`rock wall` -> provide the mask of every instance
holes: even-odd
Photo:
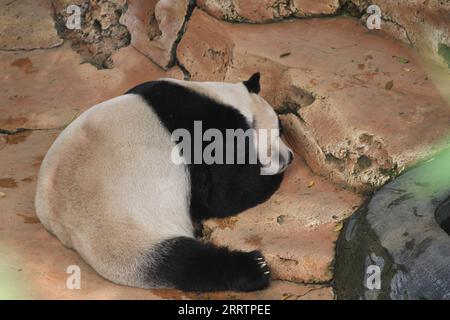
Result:
[[[438,141],[450,135],[450,109],[425,73],[416,54],[398,42],[369,31],[355,19],[340,17],[329,19],[297,20],[270,24],[232,24],[219,21],[199,9],[195,9],[177,51],[178,62],[189,74],[192,80],[241,81],[257,70],[262,74],[262,94],[274,107],[280,115],[290,142],[305,159],[313,170],[339,184],[364,192],[377,188],[419,159],[431,155]],[[429,123],[433,123],[437,126],[430,130]],[[400,127],[403,134],[397,134]]]
[[[216,18],[231,22],[238,22],[261,23],[276,21],[290,17],[310,17],[335,14],[339,7],[339,0],[268,0],[257,1],[247,0],[197,0],[197,6]]]
[[[268,0],[261,1],[248,0],[197,0],[198,7],[216,18],[231,22],[266,23],[291,17],[306,18],[304,17],[333,16],[339,14],[348,14],[360,18],[364,25],[369,15],[366,10],[372,4],[378,5],[381,10],[382,23],[381,30],[406,43],[416,47],[440,61],[450,62],[448,55],[450,44],[450,2],[439,0],[414,0],[410,1],[398,0]]]
[[[450,58],[449,35],[449,2],[429,1],[297,0],[149,0],[39,0],[42,4],[36,14],[40,22],[34,25],[32,30],[18,21],[0,26],[0,33],[8,35],[12,29],[16,32],[0,41],[2,50],[30,50],[60,46],[66,40],[83,59],[100,69],[114,69],[114,59],[131,65],[136,54],[165,71],[175,66],[177,75],[192,80],[241,81],[257,70],[262,73],[262,94],[278,112],[287,132],[287,138],[314,171],[338,184],[363,192],[374,190],[418,160],[430,156],[438,148],[437,144],[447,145],[449,113],[447,104],[433,85],[414,52],[374,30],[368,31],[362,22],[367,18],[366,9],[372,3],[380,5],[383,20],[382,31],[386,31],[409,44],[434,52],[436,56]],[[81,28],[73,30],[66,28],[67,6],[77,4],[81,9]],[[30,3],[26,1],[7,4],[5,19],[12,15],[33,17],[25,12]],[[28,35],[32,32],[40,37],[39,41]],[[329,16],[327,19],[305,19]],[[398,136],[399,127],[404,132]],[[127,61],[126,52],[131,54]]]
[[[450,1],[434,0],[429,0],[425,1],[419,0],[406,1],[398,0],[347,0],[355,5],[359,13],[362,15],[361,20],[366,21],[367,16],[366,9],[371,4],[377,5],[381,8],[382,20],[381,29],[398,39],[419,49],[424,53],[438,60],[448,63],[450,62],[449,58],[444,54],[450,46]]]
[[[176,57],[175,52],[176,45],[180,39],[186,22],[191,14],[194,5],[194,1],[190,0],[154,0],[150,1],[146,0],[129,0],[128,9],[120,21],[131,31],[131,45],[141,52],[158,65],[166,70],[174,65]]]
[[[126,0],[110,0],[106,1],[100,0],[53,0],[52,4],[54,9],[55,21],[55,26],[60,36],[70,42],[73,49],[81,55],[85,61],[94,65],[98,68],[112,68],[112,61],[111,57],[112,53],[118,49],[129,45],[130,41],[130,34],[127,28],[119,22],[119,18],[127,9],[127,4]],[[66,10],[69,5],[77,5],[81,10],[81,29],[70,29],[66,27],[66,23],[70,15]]]
[[[387,33],[395,38],[415,47],[435,60],[450,65],[450,2],[439,0],[415,0],[411,1],[393,0],[237,0],[124,0],[78,0],[74,1],[62,0],[52,0],[56,13],[56,26],[62,38],[70,40],[75,50],[82,54],[85,59],[99,67],[111,67],[110,55],[113,51],[130,44],[147,56],[151,60],[166,70],[176,63],[175,50],[194,6],[221,20],[230,22],[265,23],[291,18],[305,18],[331,16],[346,14],[359,18],[362,24],[365,24],[369,15],[367,11],[368,6],[374,4],[380,7],[382,20],[381,31]],[[64,25],[68,15],[64,9],[72,3],[82,7],[83,26],[81,30],[68,30]],[[26,3],[11,6],[25,8]],[[48,20],[41,18],[43,25]],[[45,7],[47,1],[40,0]]]

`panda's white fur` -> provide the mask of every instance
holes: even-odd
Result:
[[[37,215],[44,226],[67,247],[75,249],[100,275],[116,283],[143,288],[166,287],[176,286],[182,289],[191,289],[189,285],[183,286],[161,278],[150,270],[157,270],[158,258],[166,253],[161,244],[172,239],[181,237],[194,239],[194,232],[190,210],[191,180],[187,165],[176,165],[170,159],[174,144],[171,140],[170,133],[148,102],[139,94],[129,93],[96,105],[86,111],[61,133],[49,150],[42,163],[38,180],[35,202]],[[219,103],[236,108],[250,123],[256,119],[256,123],[267,128],[278,128],[277,117],[269,105],[255,93],[251,93],[242,83],[192,82],[169,79],[160,79],[176,84],[196,93],[206,96]],[[199,290],[241,289],[239,287],[222,285],[218,287],[206,285]],[[287,157],[288,148],[282,143],[282,156]],[[256,255],[255,260],[261,266],[263,262],[261,255]],[[244,286],[241,290],[253,290],[258,286]]]

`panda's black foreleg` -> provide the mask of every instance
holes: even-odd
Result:
[[[262,289],[268,286],[270,277],[270,271],[261,253],[257,251],[248,252],[232,251],[223,247],[219,247],[190,238],[184,237],[177,237],[165,241],[159,244],[152,255],[155,260],[152,264],[152,276],[160,283],[185,291],[198,291],[202,292],[232,290],[237,291],[250,291]]]

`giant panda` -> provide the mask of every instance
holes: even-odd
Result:
[[[75,250],[103,277],[119,284],[143,288],[174,288],[186,291],[218,291],[222,290],[249,291],[265,288],[269,283],[270,271],[260,251],[244,252],[216,246],[195,238],[194,225],[207,218],[231,216],[267,200],[279,187],[285,169],[292,160],[292,152],[279,135],[271,136],[268,145],[276,143],[278,150],[269,154],[269,162],[231,164],[227,163],[173,163],[172,156],[178,145],[171,134],[180,127],[192,133],[195,121],[201,121],[203,129],[214,128],[224,133],[229,129],[279,129],[278,119],[272,107],[260,96],[260,74],[256,73],[246,81],[237,83],[187,81],[164,78],[138,85],[125,94],[91,107],[62,131],[44,158],[39,173],[35,202],[37,216],[48,231],[54,235],[67,247]],[[257,146],[247,140],[246,145],[251,149]],[[274,168],[263,174],[261,170],[269,166]]]

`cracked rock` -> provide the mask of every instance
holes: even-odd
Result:
[[[367,8],[371,3],[380,7],[382,19],[381,30],[390,34],[396,38],[414,46],[433,58],[442,62],[443,58],[438,52],[439,44],[450,46],[450,1],[434,0],[427,1],[417,0],[406,1],[400,0],[348,0],[347,2],[353,3],[361,13],[366,13]],[[361,18],[364,24],[368,15],[366,14]]]
[[[131,0],[128,4],[128,8],[124,15],[123,14],[119,22],[127,27],[131,34],[131,45],[148,57],[162,68],[167,69],[175,64],[175,52],[176,46],[181,37],[184,25],[192,9],[193,3],[191,0],[161,0],[157,1],[139,0]]]
[[[190,79],[200,81],[224,81],[228,66],[230,65],[232,57],[233,43],[227,35],[219,29],[212,28],[209,23],[204,24],[200,23],[197,20],[189,24],[189,32],[185,33],[178,46],[177,53],[177,58],[180,63],[189,73]]]
[[[290,17],[309,17],[335,14],[339,7],[339,0],[266,0],[260,1],[238,0],[198,0],[197,5],[203,10],[209,14],[219,19],[231,22],[265,23],[266,22],[275,21]]]
[[[53,4],[55,11],[55,21],[57,29],[61,37],[68,40],[71,44],[73,49],[81,55],[85,61],[90,63],[100,69],[107,68],[112,68],[112,61],[111,56],[113,52],[130,44],[130,34],[125,26],[118,21],[126,9],[126,0],[107,0],[109,1],[95,0],[91,1],[85,0],[54,0]],[[69,5],[75,5],[79,6],[81,14],[81,29],[69,29],[66,24],[69,18],[72,14],[65,11]]]
[[[256,71],[261,71],[261,94],[283,117],[288,139],[316,173],[329,178],[336,183],[363,192],[370,192],[379,187],[419,160],[430,156],[450,143],[447,138],[450,134],[450,107],[428,75],[415,51],[377,32],[369,32],[357,19],[342,17],[286,21],[270,24],[232,24],[215,19],[201,10],[195,8],[177,52],[179,59],[193,80],[243,81]],[[395,85],[386,91],[386,83],[391,82]],[[441,82],[448,81],[448,75]]]

